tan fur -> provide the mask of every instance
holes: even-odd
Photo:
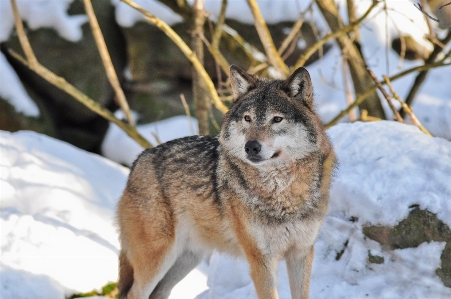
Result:
[[[172,288],[207,255],[216,250],[237,257],[245,257],[249,263],[250,272],[259,299],[277,299],[277,265],[280,260],[286,259],[292,297],[296,299],[305,299],[309,297],[309,287],[313,255],[313,246],[326,212],[331,178],[335,163],[333,150],[318,118],[313,111],[311,83],[307,72],[300,68],[286,81],[261,80],[232,66],[231,70],[235,102],[230,111],[225,117],[220,137],[190,137],[170,142],[153,149],[144,151],[133,165],[125,191],[118,205],[117,215],[121,242],[119,286],[121,298],[134,299],[167,298]],[[252,162],[246,158],[245,148],[251,139],[261,144],[261,152],[254,157],[258,162]],[[277,124],[272,121],[274,115],[283,117],[283,121]],[[243,120],[244,115],[252,116],[252,121]],[[265,96],[271,99],[263,103]]]

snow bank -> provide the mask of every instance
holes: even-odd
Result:
[[[22,113],[27,116],[36,117],[40,116],[40,112],[34,101],[29,97],[16,73],[6,59],[6,58],[0,51],[0,74],[2,74],[2,78],[0,81],[0,96],[14,106],[16,111]]]
[[[311,298],[388,298],[446,298],[451,296],[451,289],[445,287],[434,271],[440,267],[440,256],[446,243],[440,242],[423,243],[418,247],[391,251],[383,249],[378,242],[365,238],[361,230],[364,225],[393,225],[405,218],[413,204],[437,214],[439,219],[451,227],[451,186],[448,181],[451,176],[451,143],[443,139],[428,137],[412,126],[391,122],[339,124],[328,131],[335,146],[340,164],[331,193],[329,211],[316,244],[311,287]],[[113,224],[114,207],[124,187],[127,170],[105,159],[76,149],[69,145],[35,133],[23,132],[11,134],[2,132],[0,136],[1,164],[0,188],[1,210],[0,214],[1,236],[0,289],[3,299],[23,298],[62,299],[64,294],[90,290],[117,279],[117,237]],[[170,298],[175,299],[195,298],[200,299],[247,299],[256,298],[254,287],[248,273],[248,263],[214,253],[207,264],[202,264],[177,285]],[[281,299],[290,298],[286,269],[283,261],[279,268],[279,291]],[[167,140],[169,135],[181,132],[168,121],[159,133],[161,139]],[[117,152],[123,151],[134,156],[122,142],[111,143]],[[380,264],[368,263],[369,254],[383,258],[384,262]]]
[[[11,133],[0,132],[1,165],[0,192],[1,261],[0,276],[0,292],[2,298],[63,298],[58,294],[67,293],[71,290],[89,291],[117,279],[117,264],[118,244],[116,231],[113,225],[114,207],[124,187],[128,170],[104,158],[80,150],[72,146],[39,134],[28,132]],[[42,288],[48,291],[41,293]]]
[[[184,116],[178,116],[156,122],[137,126],[139,133],[154,145],[158,145],[156,137],[163,143],[174,139],[196,134],[198,131],[198,126],[197,119]],[[133,162],[142,151],[144,149],[131,138],[121,129],[116,125],[111,122],[101,147],[102,155],[118,163],[131,166]],[[116,117],[120,118],[124,115],[120,109],[116,113]]]
[[[447,298],[451,296],[451,289],[444,286],[434,271],[440,267],[440,256],[445,244],[439,242],[423,243],[419,247],[389,251],[383,250],[379,243],[363,236],[362,227],[369,224],[393,225],[406,217],[409,211],[409,206],[415,204],[434,213],[449,226],[451,225],[451,185],[449,181],[451,174],[451,143],[443,139],[428,137],[414,127],[393,122],[379,122],[375,123],[358,123],[337,125],[328,131],[334,144],[340,164],[331,192],[329,211],[315,246],[315,255],[311,285],[311,298],[372,298],[376,299],[435,298]],[[237,298],[256,299],[255,290],[248,274],[246,262],[215,254],[211,259],[208,284],[211,289],[196,299],[210,298],[221,299]],[[282,261],[279,267],[279,288],[280,298],[290,298],[285,265]],[[373,264],[368,262],[369,253],[385,258],[383,264]],[[339,260],[336,259],[339,252],[343,252]]]
[[[50,0],[35,0],[31,1],[27,0],[17,0],[18,11],[23,20],[27,22],[27,24],[30,29],[47,28],[53,28],[61,37],[74,42],[78,41],[83,37],[81,26],[89,20],[86,15],[67,15],[67,9],[73,0],[60,0],[56,1]],[[14,26],[14,19],[10,1],[0,1],[0,11],[2,16],[0,19],[0,42],[7,41]]]

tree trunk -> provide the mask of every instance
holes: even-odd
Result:
[[[366,69],[366,63],[359,49],[353,41],[349,38],[348,34],[344,34],[337,38],[336,41],[342,52],[344,57],[346,57],[348,62],[355,93],[357,98],[361,93],[362,94],[374,85],[374,84]],[[325,18],[331,30],[344,27],[343,22],[339,15],[338,9],[333,0],[315,0],[321,12]],[[376,92],[374,92],[361,104],[359,106],[360,111],[367,110],[369,115],[379,118],[385,119],[385,114],[379,98]]]
[[[199,135],[209,135],[209,121],[208,114],[210,107],[210,102],[207,97],[206,88],[197,71],[193,67],[193,77],[192,88],[195,107],[196,116],[198,123]],[[196,54],[201,63],[204,64],[204,48],[202,38],[204,34],[205,13],[204,8],[204,0],[196,0],[193,7],[194,9],[193,28],[192,35],[191,48]]]

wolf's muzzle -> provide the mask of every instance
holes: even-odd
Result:
[[[261,150],[261,145],[258,141],[254,140],[249,140],[251,141],[247,141],[245,145],[245,151],[249,160],[253,162],[257,162],[262,160],[262,158],[259,154]]]

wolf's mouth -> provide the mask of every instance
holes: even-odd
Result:
[[[278,151],[274,153],[271,157],[272,160],[272,158],[276,158],[280,155],[280,151]]]
[[[248,160],[254,163],[258,163],[264,160],[258,157],[248,157]]]

